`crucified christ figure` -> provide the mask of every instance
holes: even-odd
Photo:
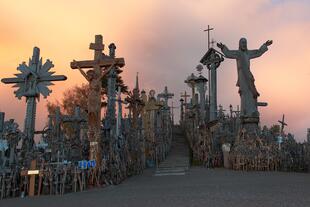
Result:
[[[101,94],[102,78],[109,73],[110,70],[117,65],[117,62],[114,62],[110,67],[104,70],[102,70],[100,66],[95,66],[94,69],[89,70],[85,73],[79,66],[78,68],[80,72],[85,78],[89,83],[88,105],[88,120],[89,126],[93,129],[89,129],[89,133],[88,135],[89,137],[93,137],[100,136],[95,134],[100,128],[101,124],[100,122],[101,104]]]

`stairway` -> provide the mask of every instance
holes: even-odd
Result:
[[[179,126],[175,126],[173,130],[173,135],[171,147],[171,150],[168,156],[165,161],[161,162],[157,168],[154,176],[180,175],[185,175],[187,170],[188,170],[190,165],[189,156],[189,150],[187,145],[185,136],[183,135],[181,130]]]

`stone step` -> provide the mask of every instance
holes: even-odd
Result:
[[[170,151],[166,160],[160,163],[156,170],[154,175],[157,176],[182,175],[185,175],[188,170],[190,166],[189,155],[189,149],[185,138],[182,134],[182,131],[178,128],[174,128],[173,131],[173,138]]]

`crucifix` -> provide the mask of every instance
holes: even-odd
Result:
[[[287,125],[287,123],[285,123],[285,115],[283,114],[281,122],[279,119],[278,121],[281,125],[281,135],[283,135],[285,125],[286,127]]]
[[[185,90],[183,94],[181,92],[181,98],[184,98],[185,107],[187,104],[187,98],[191,96],[190,95],[189,96]]]
[[[100,168],[102,159],[101,152],[101,98],[102,78],[109,73],[110,70],[115,66],[123,67],[125,64],[124,58],[115,58],[108,56],[103,53],[104,47],[102,35],[95,35],[95,43],[90,43],[89,49],[94,50],[94,60],[76,61],[71,62],[71,69],[79,69],[80,72],[85,78],[89,83],[89,87],[90,89],[88,99],[88,138],[90,142],[90,151],[89,160],[96,160],[96,167]],[[86,73],[81,69],[89,69]]]
[[[67,79],[67,77],[63,75],[52,75],[55,73],[49,70],[55,66],[53,64],[48,58],[44,64],[42,64],[42,58],[40,58],[40,49],[34,46],[32,59],[29,59],[29,63],[28,65],[24,62],[16,68],[22,73],[15,74],[16,78],[5,78],[0,81],[6,84],[16,84],[12,86],[19,88],[14,92],[17,98],[20,99],[24,96],[26,99],[27,105],[25,123],[24,128],[24,132],[30,142],[30,149],[34,142],[33,137],[34,139],[35,125],[36,109],[37,99],[39,99],[41,93],[45,99],[52,91],[47,87],[51,85],[55,85],[50,81],[63,81]]]
[[[168,89],[166,85],[165,88],[163,92],[157,95],[158,98],[162,98],[164,99],[164,103],[165,107],[168,107],[168,100],[172,98],[173,98],[174,94],[169,92],[168,93]]]

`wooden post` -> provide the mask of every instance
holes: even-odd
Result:
[[[21,176],[29,176],[30,178],[28,190],[28,195],[32,197],[33,196],[35,196],[35,176],[39,174],[39,170],[36,170],[36,160],[33,160],[31,161],[30,170],[25,170],[21,171]]]

